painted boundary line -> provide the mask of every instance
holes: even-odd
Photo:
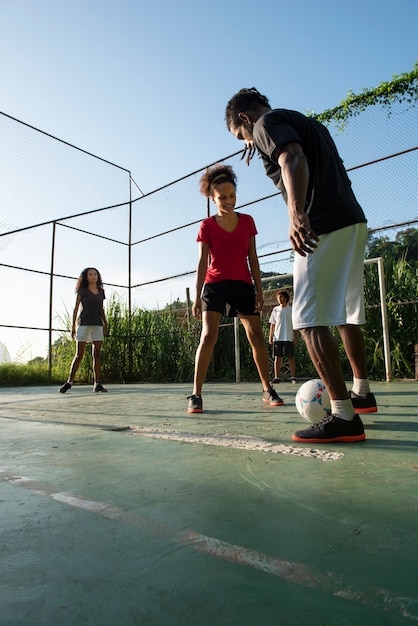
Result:
[[[359,604],[386,614],[394,614],[418,622],[418,598],[411,598],[396,595],[390,591],[377,588],[369,588],[364,591],[359,591],[346,586],[342,577],[334,572],[320,572],[302,563],[289,561],[273,556],[187,530],[179,532],[164,523],[155,523],[150,519],[102,502],[88,499],[64,492],[55,492],[52,487],[27,477],[10,475],[0,469],[0,479],[12,485],[25,488],[41,496],[48,497],[63,504],[116,521],[145,529],[155,535],[171,535],[180,547],[190,546],[204,553],[219,559],[258,570],[295,584],[312,589],[318,589],[333,596]]]
[[[284,444],[278,444],[270,443],[262,439],[240,435],[232,435],[227,433],[212,435],[198,434],[185,432],[161,430],[152,428],[142,427],[131,427],[123,432],[129,433],[128,434],[156,439],[161,439],[184,442],[185,443],[195,443],[212,446],[227,447],[252,451],[265,452],[295,456],[309,457],[324,461],[335,461],[340,460],[344,457],[343,453],[328,450],[298,447]]]

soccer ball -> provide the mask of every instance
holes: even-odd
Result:
[[[323,382],[319,379],[313,379],[304,383],[299,389],[296,394],[295,403],[297,409],[302,418],[312,423],[321,421],[329,412],[331,407],[329,395]]]

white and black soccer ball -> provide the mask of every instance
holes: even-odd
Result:
[[[331,405],[329,395],[323,382],[319,379],[312,379],[301,385],[296,394],[295,399],[295,404],[298,411],[302,418],[309,422],[315,423],[321,421],[324,417],[330,413]]]

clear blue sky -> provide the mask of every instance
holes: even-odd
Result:
[[[267,0],[263,2],[176,0],[0,0],[0,56],[1,111],[101,157],[128,169],[143,192],[147,193],[240,149],[240,144],[227,132],[224,120],[225,104],[240,88],[254,86],[269,97],[272,106],[319,112],[337,105],[351,89],[355,94],[411,70],[417,58],[418,0],[399,0],[391,5],[375,0],[286,0]],[[42,305],[47,316],[47,300],[39,295],[34,279],[25,289],[25,296],[34,309]],[[22,350],[15,333],[0,328],[0,340],[6,344],[13,357]],[[19,249],[18,265],[31,266],[34,244],[28,239]],[[80,257],[78,244],[74,256],[74,275],[94,260]],[[194,265],[197,253],[194,239],[184,243]],[[46,352],[34,346],[29,358]],[[71,311],[74,293],[68,293],[68,307]],[[3,285],[3,290],[14,289],[12,276],[10,286]]]
[[[0,110],[128,169],[145,193],[239,149],[239,144],[226,130],[224,119],[225,104],[236,91],[245,86],[255,86],[268,96],[273,106],[320,112],[339,103],[350,91],[359,92],[412,69],[417,56],[418,0],[400,0],[391,4],[373,0],[298,0],[268,0],[262,3],[231,0],[204,2],[196,0],[71,0],[0,0],[0,79],[2,90]]]

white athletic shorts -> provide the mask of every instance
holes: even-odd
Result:
[[[292,311],[293,329],[322,326],[361,325],[365,322],[364,306],[363,273],[367,233],[367,223],[360,223],[320,236],[315,251],[303,257],[296,252],[294,266],[294,295]]]
[[[76,340],[80,342],[85,342],[89,343],[99,341],[103,341],[103,327],[96,325],[79,325],[77,329],[76,336]]]

